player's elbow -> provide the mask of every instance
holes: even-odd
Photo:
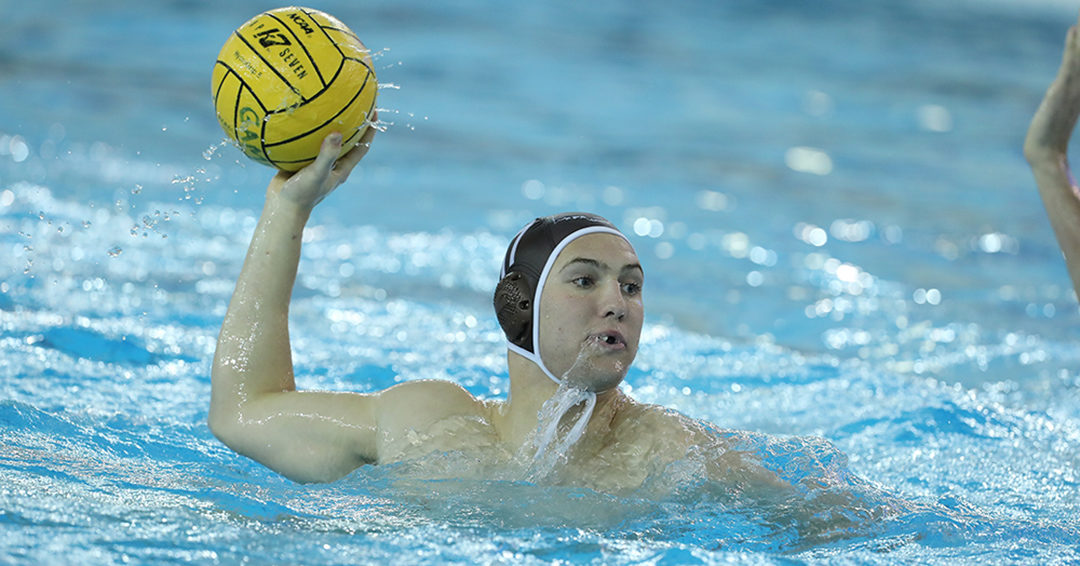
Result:
[[[207,424],[212,434],[222,442],[234,450],[243,433],[242,402],[230,380],[230,377],[216,361],[211,373],[211,390],[207,420]]]
[[[226,445],[230,445],[229,439],[234,435],[228,422],[222,417],[212,411],[208,417],[207,423],[211,433],[220,441]]]
[[[241,422],[238,412],[234,410],[227,410],[219,404],[212,401],[207,419],[207,423],[211,433],[220,441],[227,446],[236,450],[241,441],[242,431]]]
[[[1042,148],[1029,137],[1025,142],[1023,146],[1023,154],[1026,160],[1029,164],[1034,166],[1035,164],[1043,159],[1045,154],[1045,148]]]
[[[1032,168],[1047,166],[1052,166],[1056,167],[1065,156],[1063,151],[1040,141],[1037,137],[1029,135],[1025,141],[1023,147],[1023,153],[1026,160]]]

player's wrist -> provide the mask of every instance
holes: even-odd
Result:
[[[275,224],[289,227],[302,229],[307,223],[314,205],[301,203],[285,196],[280,192],[268,194],[266,204],[264,208],[263,215],[266,220]]]

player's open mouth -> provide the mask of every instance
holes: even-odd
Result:
[[[602,347],[609,349],[626,349],[626,342],[622,334],[616,331],[603,331],[590,336],[590,339],[594,341]]]

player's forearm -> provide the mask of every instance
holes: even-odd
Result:
[[[1070,91],[1076,89],[1070,77],[1058,77],[1048,89],[1030,124],[1024,143],[1024,154],[1033,166],[1038,162],[1063,157],[1080,114],[1080,107],[1070,102]]]
[[[1080,114],[1080,104],[1077,100],[1077,78],[1073,70],[1074,58],[1067,52],[1058,76],[1048,89],[1029,127],[1024,144],[1024,154],[1031,167],[1041,197],[1057,240],[1064,254],[1069,274],[1076,292],[1080,296],[1080,191],[1072,178],[1067,157],[1068,144]],[[1070,31],[1067,47],[1072,47],[1075,41],[1075,31]]]
[[[309,213],[272,194],[268,199],[254,234],[220,333],[212,371],[211,420],[237,419],[242,404],[264,394],[295,390],[288,329],[288,310],[300,256],[302,232]]]
[[[1028,157],[1043,202],[1053,230],[1066,260],[1066,265],[1076,293],[1080,297],[1080,190],[1073,181],[1065,155],[1050,153],[1036,156],[1028,153]]]
[[[1077,26],[1073,26],[1068,32],[1061,65],[1055,79],[1048,89],[1029,126],[1024,145],[1024,153],[1033,171],[1039,191],[1056,237],[1063,252],[1074,289],[1080,296],[1080,192],[1070,172],[1067,156],[1068,145],[1080,115],[1080,45]]]

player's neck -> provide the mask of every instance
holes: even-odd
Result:
[[[542,406],[558,392],[558,386],[536,364],[511,351],[508,356],[508,363],[510,376],[510,393],[501,415],[500,435],[516,449],[528,440],[529,435],[536,431]],[[616,410],[625,396],[618,388],[597,394],[595,407],[585,436],[606,432]]]

